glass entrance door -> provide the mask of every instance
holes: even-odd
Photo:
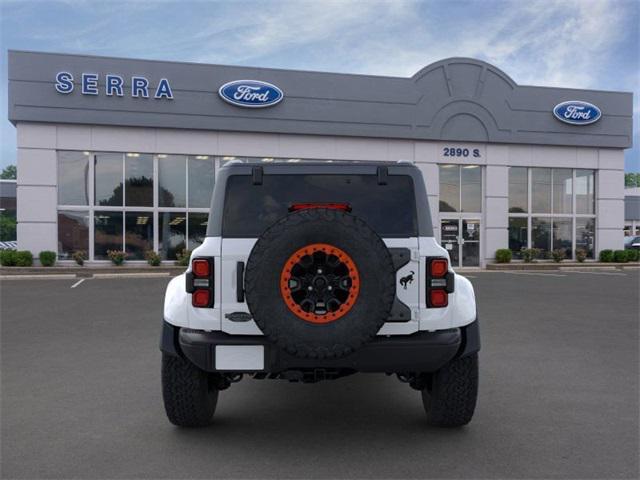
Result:
[[[449,253],[452,266],[457,267],[480,266],[480,219],[454,218],[449,219],[441,219],[441,244]]]
[[[463,240],[461,245],[462,251],[462,261],[460,266],[480,266],[480,219],[461,219],[462,236]]]
[[[459,254],[460,256],[459,247],[460,241],[459,230],[459,219],[441,219],[441,245],[448,251],[452,266],[456,267],[459,266]]]

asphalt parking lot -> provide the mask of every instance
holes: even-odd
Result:
[[[481,380],[478,408],[471,425],[455,431],[427,427],[418,392],[386,375],[357,375],[330,382],[307,385],[246,379],[221,394],[214,426],[206,429],[184,430],[171,426],[165,418],[160,392],[158,339],[165,279],[89,279],[70,289],[76,280],[13,280],[1,282],[1,470],[3,478],[411,478],[638,478],[639,425],[639,313],[640,271],[507,273],[469,272],[477,292],[482,331]]]

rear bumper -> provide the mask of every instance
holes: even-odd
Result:
[[[176,327],[164,321],[160,350],[171,355],[182,355],[201,369],[207,371],[231,371],[216,368],[216,346],[262,346],[264,353],[264,369],[251,371],[278,373],[290,370],[349,370],[361,372],[384,372],[389,373],[412,372],[434,372],[455,357],[465,356],[478,351],[480,347],[478,320],[464,327],[431,332],[419,332],[411,335],[401,336],[378,337],[350,355],[337,359],[312,359],[295,357],[280,349],[261,336],[234,336],[221,332],[208,332]]]

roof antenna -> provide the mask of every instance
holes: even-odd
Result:
[[[378,166],[377,169],[377,181],[379,185],[386,185],[388,180],[388,167],[384,166]]]
[[[252,169],[252,181],[253,185],[262,185],[263,181],[263,168],[260,166],[254,166]]]

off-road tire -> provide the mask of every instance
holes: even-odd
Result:
[[[218,392],[211,374],[204,372],[188,361],[178,356],[174,356],[162,353],[162,385],[164,405],[167,416],[172,424],[183,427],[199,427],[211,425],[217,404]]]
[[[245,288],[247,304],[254,320],[267,339],[290,354],[303,358],[337,358],[347,355],[373,339],[388,317],[395,297],[395,273],[391,256],[383,241],[362,219],[343,211],[325,208],[312,208],[291,213],[267,229],[257,241],[248,259],[245,271]],[[282,296],[280,288],[280,276],[287,259],[295,252],[308,245],[318,243],[329,244],[344,251],[351,257],[359,272],[360,284],[358,297],[349,311],[342,317],[328,323],[315,324],[300,318],[289,309]]]
[[[433,426],[444,427],[458,427],[468,424],[472,418],[475,410],[478,388],[478,355],[477,353],[453,360],[431,376],[422,392],[422,397],[428,423]]]

